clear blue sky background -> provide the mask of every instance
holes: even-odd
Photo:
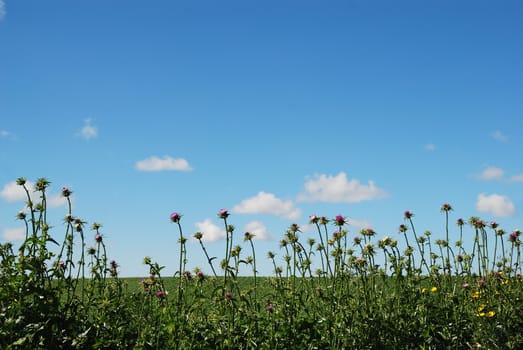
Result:
[[[58,196],[63,185],[73,190],[73,214],[89,222],[100,222],[110,255],[120,263],[122,276],[140,276],[149,273],[141,261],[147,255],[166,267],[166,275],[174,273],[178,262],[177,227],[168,221],[171,211],[181,212],[185,237],[202,230],[211,254],[223,258],[223,226],[216,213],[226,207],[239,245],[246,229],[255,233],[260,274],[273,273],[266,254],[270,249],[282,257],[278,241],[292,222],[301,225],[303,238],[318,237],[307,225],[309,214],[349,217],[349,234],[354,235],[363,227],[371,226],[381,237],[388,235],[398,239],[405,209],[414,212],[418,232],[430,229],[435,237],[444,238],[444,216],[439,209],[444,202],[451,203],[451,239],[457,240],[456,218],[478,216],[489,222],[495,219],[509,232],[522,226],[523,190],[522,136],[523,128],[523,3],[519,1],[325,1],[301,0],[234,1],[36,0],[0,0],[0,242],[18,242],[23,229],[15,214],[25,206],[12,182],[21,175],[32,181],[45,176],[51,181],[53,235],[60,241],[65,231],[62,220],[67,210]],[[189,241],[189,267],[210,272],[197,243]]]

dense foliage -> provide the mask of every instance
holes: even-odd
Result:
[[[523,290],[520,231],[516,230],[508,234],[494,222],[487,224],[475,216],[468,221],[458,220],[460,239],[452,244],[448,241],[450,204],[444,204],[441,209],[446,219],[446,239],[433,240],[430,231],[417,235],[411,212],[404,212],[405,223],[397,230],[404,243],[390,237],[377,238],[372,228],[348,235],[346,218],[340,215],[333,218],[310,216],[310,223],[317,228],[317,237],[303,241],[299,227],[293,224],[286,231],[280,244],[283,260],[277,259],[274,252],[267,253],[274,266],[274,276],[261,278],[257,274],[253,235],[247,232],[242,237],[245,247],[235,244],[234,227],[228,223],[229,213],[223,209],[217,213],[227,231],[223,260],[215,267],[216,258],[209,256],[202,239],[206,233],[194,233],[209,263],[211,274],[206,276],[202,271],[186,271],[187,257],[180,213],[172,213],[170,217],[179,234],[179,265],[176,275],[165,278],[161,274],[163,267],[147,256],[144,260],[151,274],[142,280],[139,288],[129,288],[126,280],[119,277],[117,261],[109,260],[99,224],[90,225],[95,235],[91,247],[85,238],[86,223],[71,213],[70,190],[64,187],[61,192],[69,204],[65,220],[65,235],[59,244],[51,234],[51,227],[47,221],[46,192],[50,182],[40,178],[34,186],[40,200],[36,204],[24,178],[17,181],[27,192],[27,212],[20,212],[17,217],[26,224],[26,239],[17,250],[9,242],[0,246],[0,349],[334,349],[455,349],[488,348],[519,349],[523,347]],[[465,228],[472,230],[473,247],[467,252],[461,240]],[[237,277],[241,265],[250,266],[253,272],[248,279]]]

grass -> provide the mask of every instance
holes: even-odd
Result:
[[[445,239],[435,239],[429,231],[419,235],[416,231],[413,212],[405,211],[403,224],[398,228],[398,239],[387,237],[378,238],[372,228],[350,233],[346,227],[346,219],[340,215],[333,218],[310,216],[310,223],[317,228],[316,238],[303,239],[299,226],[290,224],[280,242],[281,261],[273,251],[266,254],[274,266],[274,276],[262,277],[256,274],[256,250],[250,233],[243,234],[243,245],[234,245],[238,240],[224,208],[217,213],[227,233],[222,260],[215,266],[216,260],[208,256],[202,240],[204,233],[195,234],[208,261],[211,274],[206,275],[200,271],[188,272],[186,267],[188,260],[180,213],[172,213],[170,218],[179,234],[178,270],[174,276],[162,276],[163,266],[149,257],[143,258],[150,274],[142,278],[119,278],[118,263],[109,257],[97,223],[91,225],[93,240],[86,240],[87,222],[72,214],[70,204],[65,217],[65,233],[60,244],[51,233],[51,226],[47,221],[45,192],[50,182],[40,178],[35,185],[42,202],[34,204],[23,179],[17,181],[26,190],[28,212],[19,213],[18,217],[27,226],[26,239],[16,251],[10,243],[0,245],[0,349],[357,349],[519,349],[523,347],[523,288],[520,231],[505,232],[496,222],[488,224],[476,217],[457,221],[460,237],[455,243],[448,240],[450,204],[442,205],[447,230]],[[252,276],[239,278],[238,273],[241,265],[251,266]],[[65,187],[61,194],[69,201],[72,193]],[[461,237],[472,237],[472,244],[464,245]]]

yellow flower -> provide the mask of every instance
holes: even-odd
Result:
[[[503,285],[507,285],[509,282],[509,280],[507,279],[504,280],[500,283]]]
[[[481,296],[481,292],[479,291],[475,291],[477,292],[473,292],[471,295],[472,298],[476,299],[480,297]]]
[[[494,311],[490,311],[486,313],[486,317],[489,317],[490,318],[494,316],[495,314],[495,312]]]
[[[432,287],[431,289],[431,293],[432,291],[433,293],[437,291],[439,289],[436,287]]]
[[[427,292],[427,288],[422,288],[421,291],[422,293],[426,293]]]

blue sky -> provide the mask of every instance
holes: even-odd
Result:
[[[60,240],[65,230],[62,221],[67,209],[58,194],[64,185],[73,191],[73,214],[91,223],[100,222],[110,255],[120,263],[122,276],[147,275],[142,257],[149,256],[166,267],[165,274],[173,274],[178,264],[178,231],[168,218],[172,211],[180,212],[185,237],[202,230],[210,254],[223,258],[223,226],[216,213],[226,207],[239,245],[246,230],[255,233],[260,274],[272,274],[266,254],[270,249],[282,257],[278,241],[292,222],[302,226],[302,238],[318,238],[307,225],[309,214],[331,217],[341,214],[350,219],[349,231],[353,236],[363,227],[371,227],[381,236],[401,238],[397,232],[405,210],[413,211],[417,231],[431,230],[434,236],[444,238],[444,216],[439,209],[446,201],[454,207],[450,220],[474,216],[497,221],[507,231],[522,227],[523,189],[522,137],[523,125],[523,86],[522,3],[518,1],[292,1],[133,1],[0,0],[0,241],[18,243],[22,228],[15,215],[25,206],[12,182],[20,176],[32,181],[44,176],[51,181],[50,198],[53,235]],[[211,272],[197,243],[190,241],[188,267]],[[451,224],[451,238],[457,239],[457,228]]]

